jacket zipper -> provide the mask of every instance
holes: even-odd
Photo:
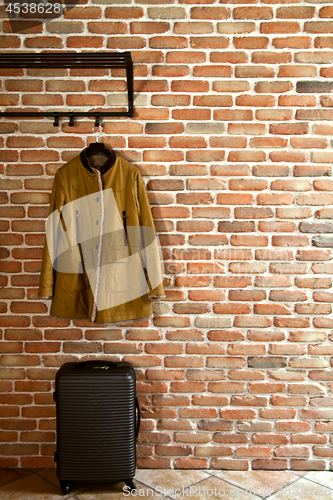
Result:
[[[76,219],[76,244],[78,247],[80,255],[81,261],[82,272],[85,273],[85,268],[82,250],[81,245],[79,239],[79,211],[77,210],[75,211]]]
[[[79,242],[79,226],[78,228],[79,224],[79,211],[77,210],[75,211],[76,219],[76,243],[78,246]]]
[[[129,217],[126,217],[126,213],[125,209],[122,213],[123,218],[124,232],[124,241],[126,247],[127,245],[127,223],[126,219]]]

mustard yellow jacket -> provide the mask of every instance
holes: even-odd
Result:
[[[57,171],[54,179],[43,255],[39,289],[39,297],[52,298],[50,315],[74,319],[90,319],[93,323],[120,323],[152,317],[152,298],[162,298],[164,294],[160,253],[149,203],[142,178],[138,169],[112,151],[110,156],[99,170],[93,168],[84,149],[80,155],[68,162]]]

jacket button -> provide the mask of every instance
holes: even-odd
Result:
[[[95,248],[96,248],[97,251],[98,249],[98,245],[97,244]]]
[[[100,224],[99,223],[98,219],[97,221],[96,219],[96,225]]]
[[[97,196],[96,201],[99,202],[99,197],[98,198]]]

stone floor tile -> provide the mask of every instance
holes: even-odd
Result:
[[[53,469],[34,469],[34,473],[40,476],[46,480],[50,482],[56,486],[59,487],[59,481],[56,474],[56,470],[55,468]]]
[[[138,498],[157,500],[184,500],[188,498],[192,500],[262,500],[263,498],[271,500],[333,500],[333,475],[331,471],[271,471],[265,470],[257,471],[201,470],[137,469],[135,479],[137,486],[137,492],[136,496],[123,494],[124,482],[95,484],[83,483],[70,485],[69,494],[65,496],[61,493],[59,482],[56,476],[56,469],[0,469],[0,500],[122,500]]]
[[[153,488],[169,488],[175,490],[185,488],[197,482],[207,478],[207,474],[199,470],[159,469],[137,469],[135,476],[136,479]]]
[[[288,484],[298,480],[298,476],[294,475],[287,471],[279,471],[269,470],[264,471],[257,470],[253,471],[222,471],[217,474],[217,476],[237,486],[241,487],[245,490],[252,491],[256,494],[263,497],[269,496],[280,488]]]
[[[202,472],[204,472],[210,475],[216,474],[221,471],[218,471],[220,470],[215,469],[202,469]]]
[[[246,497],[246,492],[242,489],[219,478],[214,475],[210,476],[210,477],[190,486],[183,491],[183,490],[174,493],[170,490],[166,489],[166,493],[174,500],[184,500],[187,498],[190,500],[262,500],[262,497],[250,493]]]
[[[8,468],[6,469],[0,469],[0,486],[2,486],[9,483],[30,475],[33,473],[30,470],[21,468],[22,469],[16,468]]]
[[[150,500],[154,498],[159,500],[163,499],[161,495],[154,497],[154,492],[143,484],[138,481],[135,481],[137,488],[135,496],[132,496],[128,491],[123,489],[125,485],[125,482],[111,483],[104,483],[96,486],[86,491],[74,495],[76,500],[126,500],[126,498],[131,499],[144,499],[146,498]]]
[[[3,500],[63,500],[64,496],[59,488],[40,477],[35,474],[30,474],[30,475],[7,484],[0,487],[0,499]]]
[[[36,474],[53,484],[60,489],[60,484],[56,474],[56,469],[40,469],[36,471]],[[70,487],[69,492],[70,495],[76,495],[76,494],[87,490],[97,486],[98,482],[92,482],[88,483],[70,483]]]
[[[315,483],[323,485],[333,489],[333,472],[331,471],[308,471],[303,477],[306,479],[313,481]],[[332,492],[332,499],[333,497],[333,490]]]
[[[333,500],[333,491],[323,485],[317,484],[313,482],[302,477],[296,481],[275,493],[267,498],[267,500]]]

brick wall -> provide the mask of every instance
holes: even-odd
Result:
[[[279,469],[331,469],[333,452],[330,432],[333,428],[332,309],[333,183],[332,178],[333,6],[316,0],[303,2],[189,0],[95,1],[72,8],[65,16],[37,26],[30,20],[22,21],[20,33],[13,33],[2,9],[3,33],[0,38],[1,50],[131,50],[135,71],[135,118],[103,119],[103,141],[139,168],[145,180],[164,255],[166,300],[155,304],[155,319],[127,328],[96,327],[85,321],[69,321],[49,316],[49,302],[37,298],[45,222],[54,172],[92,140],[93,120],[77,119],[73,128],[63,119],[57,128],[47,119],[1,119],[1,271],[0,466],[52,466],[55,447],[55,409],[52,398],[53,380],[58,367],[66,361],[101,358],[130,361],[136,367],[143,418],[138,447],[138,466],[164,468]],[[124,79],[120,73],[54,70],[2,70],[0,103],[5,109],[20,106],[42,109],[64,106],[72,108],[123,105]]]

